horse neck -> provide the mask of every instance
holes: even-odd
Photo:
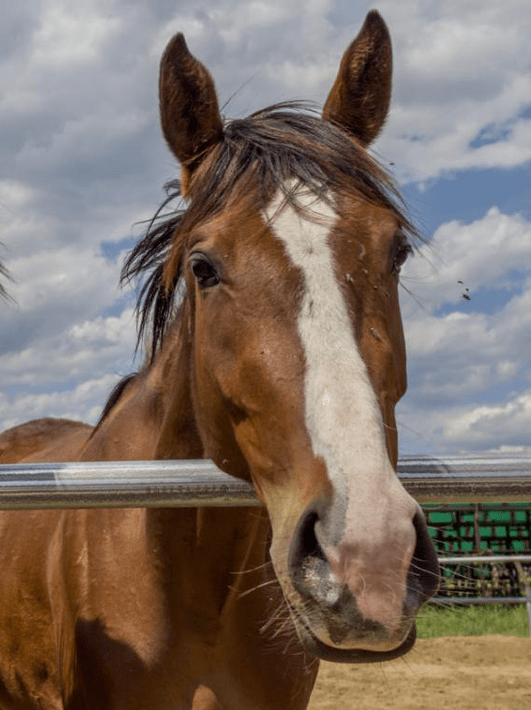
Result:
[[[163,587],[170,591],[169,603],[172,615],[178,618],[184,609],[191,609],[197,618],[211,619],[217,626],[217,619],[233,614],[238,607],[240,596],[254,590],[254,596],[260,598],[262,585],[268,583],[264,591],[270,596],[273,571],[267,557],[270,527],[266,511],[255,508],[215,508],[183,508],[166,509],[152,508],[145,510],[145,527],[150,549],[158,556],[158,575],[163,579]]]
[[[166,567],[167,573],[177,576],[169,588],[181,588],[182,598],[189,595],[188,604],[205,606],[204,614],[208,614],[207,609],[218,609],[221,613],[230,610],[241,592],[263,583],[265,573],[267,579],[272,572],[265,563],[270,524],[266,512],[252,508],[222,508],[211,507],[192,509],[150,509],[146,511],[148,528],[161,544],[154,547],[163,549],[169,558],[180,562]],[[191,359],[192,349],[185,312],[178,328],[173,331],[153,369],[156,388],[160,394],[159,410],[160,426],[153,458],[158,459],[203,458],[205,454],[197,423],[190,386],[192,369]],[[203,590],[200,601],[197,600],[197,589]],[[187,566],[187,574],[183,576],[183,568]]]
[[[186,310],[182,315],[177,326],[172,329],[161,351],[152,366],[149,379],[151,388],[156,394],[156,403],[155,407],[158,430],[152,458],[159,459],[203,458],[204,449],[197,425],[191,391],[192,363],[192,350],[187,324],[188,320]]]
[[[190,596],[189,603],[196,603],[197,589],[211,590],[203,595],[204,604],[211,602],[220,610],[226,608],[238,590],[262,584],[269,525],[267,514],[255,508],[167,508],[149,508],[141,511],[146,532],[152,543],[148,546],[160,559],[157,567],[170,577],[176,573],[180,579],[167,580],[167,589],[180,589],[175,600]],[[129,384],[116,404],[95,431],[82,454],[82,460],[137,460],[203,458],[205,454],[196,423],[190,386],[191,366],[191,347],[185,313],[170,331],[154,361]],[[172,565],[163,563],[172,559]],[[248,573],[254,567],[256,572]]]

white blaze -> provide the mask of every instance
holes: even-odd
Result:
[[[354,337],[353,326],[341,288],[336,277],[329,237],[338,215],[326,204],[310,193],[301,191],[297,195],[298,204],[309,210],[309,218],[283,203],[283,196],[278,194],[267,210],[270,227],[283,244],[292,261],[303,272],[305,289],[298,321],[298,330],[306,360],[305,385],[305,415],[314,453],[324,459],[335,494],[336,505],[343,509],[341,517],[351,531],[354,518],[354,527],[358,527],[365,516],[370,516],[375,511],[352,509],[366,503],[370,508],[393,473],[388,457],[379,406]]]

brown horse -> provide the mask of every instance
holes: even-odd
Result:
[[[212,458],[222,470],[253,483],[264,507],[248,509],[106,509],[1,513],[0,522],[0,708],[11,709],[301,710],[306,708],[320,658],[345,662],[381,661],[401,655],[415,643],[414,619],[420,604],[434,592],[438,577],[437,563],[421,511],[396,478],[397,441],[393,407],[406,388],[404,345],[397,296],[399,270],[408,253],[411,229],[390,180],[365,150],[385,122],[391,90],[391,47],[386,25],[373,11],[345,54],[321,118],[294,104],[278,105],[224,125],[209,72],[189,53],[182,34],[172,38],[161,61],[160,106],[163,134],[181,165],[185,210],[155,219],[125,265],[125,278],[147,274],[139,303],[142,331],[150,337],[151,357],[140,372],[126,379],[114,392],[96,428],[56,419],[33,422],[6,432],[0,440],[3,461],[106,460]]]

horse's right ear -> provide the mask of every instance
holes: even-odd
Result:
[[[183,35],[179,32],[169,43],[163,55],[160,68],[159,89],[160,115],[163,134],[171,150],[181,163],[183,183],[182,188],[185,193],[188,179],[210,147],[221,139],[223,127],[213,80],[206,68],[189,52]]]

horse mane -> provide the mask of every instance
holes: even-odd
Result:
[[[8,270],[0,260],[0,299],[12,300],[2,282],[2,279],[11,281],[13,280]]]
[[[96,430],[118,402],[125,390],[130,383],[138,377],[138,373],[134,372],[122,378],[113,388],[106,401],[99,419],[94,428]]]
[[[0,298],[7,298],[8,296],[7,292],[5,288],[1,282],[0,283]],[[7,275],[5,270],[0,263],[0,276],[6,277]]]
[[[151,326],[151,362],[160,347],[169,326],[182,302],[175,304],[182,275],[182,264],[187,234],[192,226],[218,212],[237,184],[259,185],[259,198],[264,206],[274,191],[281,190],[286,200],[296,206],[295,187],[302,184],[327,203],[332,203],[334,193],[355,190],[366,200],[390,210],[395,214],[406,237],[418,238],[418,232],[409,219],[401,196],[392,178],[359,142],[338,125],[321,118],[315,107],[305,102],[291,101],[273,105],[243,118],[226,122],[222,138],[205,156],[198,170],[201,179],[192,178],[191,198],[188,204],[165,213],[166,208],[181,195],[179,180],[171,181],[165,185],[167,197],[148,225],[145,234],[127,257],[121,276],[122,283],[138,277],[146,277],[137,300],[138,346],[147,330]]]

